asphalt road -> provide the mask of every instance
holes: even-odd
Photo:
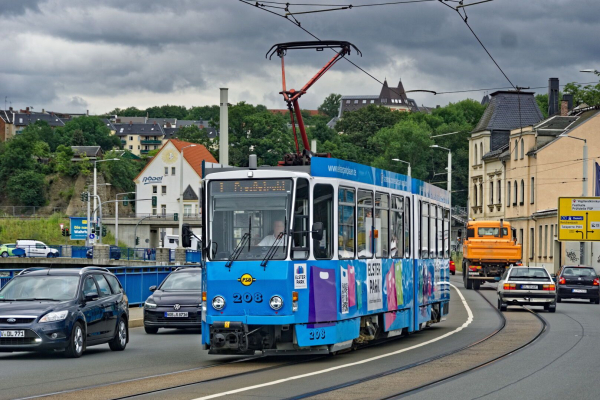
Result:
[[[547,331],[533,344],[509,357],[469,374],[412,395],[409,399],[425,399],[442,398],[446,400],[459,399],[554,399],[567,398],[571,400],[598,398],[597,382],[600,371],[600,306],[585,301],[571,300],[563,300],[557,307],[556,313],[552,314],[533,307],[549,324]],[[486,295],[492,296],[494,292],[487,292]]]

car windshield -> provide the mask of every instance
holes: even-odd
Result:
[[[563,276],[567,277],[571,276],[576,277],[596,277],[596,271],[592,268],[572,268],[566,267],[563,273]]]
[[[481,228],[478,228],[478,236],[482,237],[483,236],[499,236],[499,232],[500,230],[499,228],[489,227],[485,227]],[[508,236],[508,231],[507,227],[502,229],[503,236]]]
[[[285,259],[289,240],[285,234],[289,229],[291,211],[292,185],[292,179],[263,179],[261,180],[211,181],[209,187],[209,237],[211,244],[210,259],[215,260],[253,260],[262,261],[272,247],[274,253],[270,259]]]
[[[175,273],[168,276],[162,284],[160,290],[166,291],[175,290],[201,290],[201,273]]]
[[[20,276],[16,277],[7,283],[0,291],[0,301],[5,301],[12,300],[21,301],[37,299],[53,300],[60,301],[69,300],[75,298],[78,286],[79,276],[51,276],[45,275],[43,276]]]
[[[528,280],[549,281],[550,278],[546,270],[542,268],[513,268],[509,276],[509,280]]]

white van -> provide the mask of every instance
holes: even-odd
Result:
[[[45,257],[50,258],[59,256],[58,250],[48,246],[44,243],[40,241],[32,240],[16,240],[16,247],[24,249],[27,257]]]

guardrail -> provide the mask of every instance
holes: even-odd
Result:
[[[55,213],[59,213],[63,214],[66,212],[66,208],[59,207],[37,206],[0,206],[0,217],[34,217],[40,215],[47,216],[51,215]]]
[[[159,286],[167,275],[180,266],[141,266],[139,267],[108,267],[107,269],[111,271],[118,278],[122,285],[129,300],[129,305],[142,305],[150,294],[149,287],[154,285]],[[0,272],[0,289],[22,270],[20,269],[2,269]]]

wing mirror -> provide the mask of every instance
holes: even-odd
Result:
[[[96,293],[86,293],[88,294],[84,294],[84,298],[85,302],[89,302],[94,301],[98,299],[98,294]]]
[[[321,222],[317,222],[313,223],[311,231],[312,235],[312,239],[318,241],[322,240],[323,236],[323,223]]]
[[[157,286],[155,285],[153,285],[149,287],[149,289],[152,293],[153,292],[157,290]]]

